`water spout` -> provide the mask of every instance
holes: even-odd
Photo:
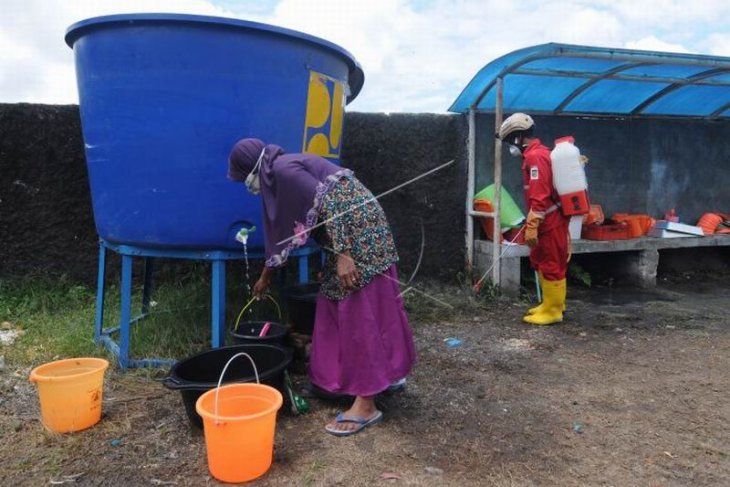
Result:
[[[235,239],[246,247],[249,235],[256,230],[256,226],[252,226],[249,228],[242,227],[236,235]]]

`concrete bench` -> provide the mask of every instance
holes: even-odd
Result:
[[[645,287],[652,287],[656,285],[656,277],[659,260],[659,250],[689,248],[730,246],[730,235],[725,234],[700,237],[672,238],[660,238],[646,237],[624,240],[599,241],[582,239],[572,241],[573,254],[616,252],[626,252],[627,256],[618,270],[629,282]],[[525,245],[502,245],[500,251],[502,255],[500,262],[500,279],[499,286],[504,294],[514,296],[519,295],[521,270],[521,259],[529,256],[529,248]],[[493,242],[486,240],[476,240],[474,249],[476,270],[481,275],[492,267]]]

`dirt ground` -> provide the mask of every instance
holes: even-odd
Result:
[[[413,322],[420,360],[404,391],[379,399],[385,422],[348,439],[326,435],[323,426],[341,405],[311,399],[312,411],[300,417],[282,410],[277,421],[275,460],[271,470],[254,485],[332,485],[355,486],[385,485],[578,486],[726,486],[730,477],[730,325],[727,318],[730,278],[708,279],[696,275],[692,280],[664,282],[655,290],[597,287],[570,291],[566,321],[558,326],[539,328],[520,323],[525,303],[498,300],[481,314],[446,322]],[[208,473],[203,435],[191,430],[178,393],[167,390],[157,381],[131,374],[108,373],[101,422],[90,430],[68,435],[50,434],[41,427],[35,389],[27,380],[29,370],[6,368],[0,375],[0,485],[217,485]],[[463,344],[449,348],[444,338],[459,338]]]

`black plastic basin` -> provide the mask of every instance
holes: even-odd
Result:
[[[235,343],[244,344],[283,344],[289,331],[288,327],[280,323],[270,322],[270,329],[264,337],[258,336],[267,321],[248,321],[239,323],[237,330],[232,329],[228,330]]]
[[[244,352],[250,355],[257,367],[260,382],[276,388],[286,397],[284,382],[284,373],[292,359],[292,353],[289,348],[268,344],[245,344],[214,349],[182,360],[173,365],[169,376],[162,381],[168,389],[180,391],[187,415],[192,425],[202,429],[202,420],[195,410],[195,402],[205,392],[216,387],[222,371],[229,359],[238,353]],[[241,356],[230,363],[222,383],[245,382],[255,382],[254,369],[247,357]]]

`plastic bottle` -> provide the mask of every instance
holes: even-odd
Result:
[[[665,213],[665,220],[671,222],[679,222],[679,220],[678,216],[677,216],[674,208],[671,209],[671,210]]]
[[[555,147],[551,153],[551,161],[553,176],[553,184],[560,197],[563,214],[567,216],[587,214],[591,210],[587,192],[588,186],[584,166],[581,162],[579,149],[574,144],[573,136],[561,137],[555,141]]]

